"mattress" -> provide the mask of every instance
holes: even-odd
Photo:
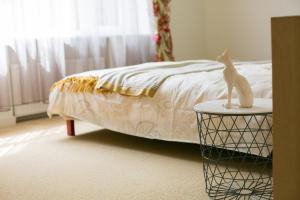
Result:
[[[88,121],[99,125],[104,128],[123,133],[140,137],[170,141],[186,142],[191,143],[199,143],[199,139],[196,115],[193,109],[194,105],[206,101],[220,99],[225,99],[227,95],[227,88],[223,78],[222,68],[205,72],[182,74],[172,76],[165,80],[153,97],[131,97],[125,96],[115,93],[100,94],[96,93],[76,93],[62,92],[58,89],[53,90],[50,94],[49,100],[48,115],[57,114],[66,119],[76,119]],[[238,71],[249,80],[255,98],[272,98],[272,71],[271,63],[267,61],[265,62],[235,62]],[[99,71],[90,71],[85,73],[76,74],[76,76],[96,76]],[[215,65],[217,64],[213,61],[204,61]],[[234,90],[233,97],[237,97]]]

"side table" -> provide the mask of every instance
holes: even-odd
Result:
[[[251,108],[240,108],[236,106],[230,109],[226,109],[223,105],[227,100],[218,100],[201,103],[194,106],[197,116],[199,135],[201,148],[201,152],[203,159],[203,169],[206,186],[206,190],[209,196],[214,199],[273,199],[272,184],[272,99],[254,99],[254,106]],[[237,103],[237,99],[233,99],[233,103]]]

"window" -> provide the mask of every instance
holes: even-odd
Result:
[[[49,93],[49,89],[54,82],[68,75],[85,71],[99,69],[106,67],[113,67],[137,64],[155,60],[155,44],[153,38],[155,26],[153,22],[154,18],[152,0],[0,0],[0,108],[10,109],[11,106],[34,102],[47,101]]]
[[[152,0],[0,0],[0,36],[2,40],[17,38],[49,37],[56,36],[62,36],[62,37],[86,34],[93,35],[128,35],[149,34],[153,34],[153,21]]]

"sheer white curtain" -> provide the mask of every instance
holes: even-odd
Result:
[[[42,101],[47,101],[49,90],[53,82],[71,74],[89,70],[143,63],[154,60],[155,50],[155,45],[153,41],[153,33],[154,33],[152,0],[0,0],[0,110],[8,109],[13,105]]]

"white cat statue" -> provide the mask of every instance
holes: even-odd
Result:
[[[239,73],[236,69],[230,57],[229,53],[225,50],[222,55],[218,56],[216,60],[222,63],[226,66],[225,67],[223,71],[223,76],[225,81],[227,85],[228,91],[227,102],[228,103],[224,104],[224,107],[229,109],[232,108],[233,104],[231,103],[232,95],[233,88],[235,88],[237,92],[239,101],[239,107],[244,108],[251,108],[253,105],[253,95],[252,90],[249,83],[246,78]]]

